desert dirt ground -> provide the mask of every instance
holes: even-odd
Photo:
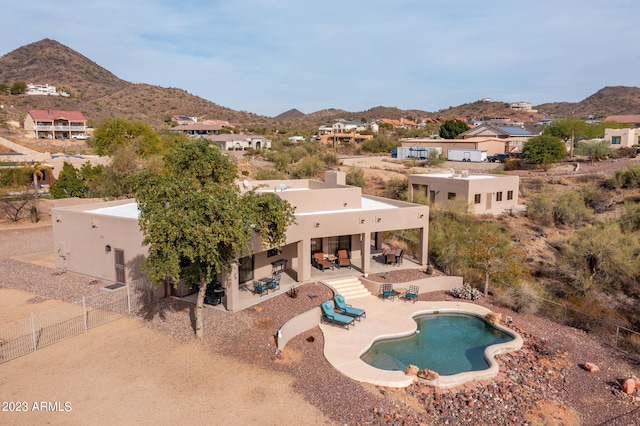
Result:
[[[121,318],[77,336],[0,365],[0,425],[69,424],[224,424],[232,425],[261,424],[268,425],[291,424],[329,424],[328,420],[314,407],[293,391],[291,378],[282,373],[272,372],[209,352],[206,347],[196,343],[180,343],[161,333],[150,329],[135,319]],[[49,309],[65,302],[41,298],[33,294],[16,290],[0,289],[0,324],[23,318],[33,312]],[[28,403],[26,412],[8,411],[10,402]],[[55,411],[38,411],[41,402],[52,403]]]

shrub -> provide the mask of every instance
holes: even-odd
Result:
[[[571,225],[590,220],[592,212],[585,204],[584,199],[580,193],[574,190],[570,190],[561,195],[556,201],[553,209],[554,221],[559,224]]]
[[[292,173],[294,179],[300,179],[311,178],[319,174],[322,170],[323,166],[323,163],[318,157],[314,156],[312,157],[307,157],[300,161],[295,167]]]
[[[479,299],[481,294],[480,291],[473,287],[468,283],[464,283],[462,287],[457,287],[450,290],[450,294],[454,297],[466,300],[474,301]]]
[[[380,153],[384,152],[387,153],[399,146],[399,143],[390,139],[383,135],[377,135],[372,139],[362,142],[362,150],[367,152],[374,153]]]
[[[525,282],[516,287],[511,287],[504,289],[496,289],[495,295],[498,302],[511,309],[518,312],[534,314],[539,310],[541,303],[541,299],[539,298],[538,291],[533,284]]]
[[[355,186],[362,187],[367,183],[365,178],[363,169],[359,167],[355,166],[351,166],[348,171],[346,175],[346,184]]]

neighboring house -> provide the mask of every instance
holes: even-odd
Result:
[[[67,97],[70,95],[63,91],[58,92],[55,86],[49,86],[48,84],[40,85],[31,84],[27,84],[27,88],[26,95],[41,95],[60,96]]]
[[[640,128],[625,128],[623,129],[605,129],[604,140],[610,144],[611,148],[616,148],[638,146],[640,145]]]
[[[463,199],[467,201],[474,214],[503,212],[518,208],[519,177],[515,176],[479,174],[470,174],[464,170],[450,173],[430,174],[411,174],[408,179],[409,199],[414,200],[417,194],[421,194],[432,203],[445,204],[450,201]]]
[[[185,125],[194,124],[198,122],[198,121],[197,117],[195,117],[184,115],[175,115],[171,117],[171,121],[177,125]]]
[[[418,125],[415,121],[404,118],[401,117],[401,118],[397,120],[393,119],[384,119],[378,120],[378,123],[381,123],[391,125],[395,128],[403,128],[407,129],[416,128],[418,127]]]
[[[459,135],[463,139],[482,136],[482,137],[507,138],[519,137],[525,139],[535,136],[523,126],[515,125],[498,124],[484,123],[480,125],[464,132]]]
[[[604,121],[607,122],[614,122],[632,125],[636,127],[640,127],[640,113],[635,115],[614,115],[606,117]]]
[[[365,131],[366,127],[363,123],[359,122],[351,121],[339,121],[332,125],[332,133],[341,133],[358,132]]]
[[[532,104],[528,102],[515,102],[510,104],[510,108],[513,109],[529,112],[533,113],[537,112],[537,110],[532,108]]]
[[[327,255],[334,255],[341,249],[347,250],[350,255],[352,267],[364,274],[371,272],[372,247],[381,249],[383,232],[404,229],[419,229],[417,261],[422,267],[427,265],[429,208],[425,206],[362,194],[361,188],[345,184],[345,172],[325,172],[325,181],[306,179],[297,180],[244,182],[239,184],[244,192],[255,186],[256,190],[273,192],[289,202],[294,208],[296,222],[287,229],[285,243],[280,251],[260,245],[256,239],[250,254],[239,259],[236,267],[219,279],[226,289],[225,308],[231,311],[241,310],[240,295],[241,288],[259,278],[270,276],[275,264],[284,263],[286,273],[299,283],[311,281],[313,271],[319,271],[312,266],[313,253],[321,252]],[[149,249],[143,245],[143,235],[139,228],[137,203],[133,200],[119,200],[86,205],[52,208],[52,215],[55,262],[58,269],[77,273],[112,282],[125,284],[144,276],[141,268]]]
[[[327,145],[330,145],[334,147],[338,146],[341,144],[345,145],[354,144],[360,144],[367,140],[373,139],[373,135],[362,135],[358,133],[334,133],[332,134],[324,134],[319,137],[320,143]]]
[[[215,124],[197,123],[192,124],[188,124],[178,125],[169,129],[173,133],[181,133],[196,137],[206,135],[215,135],[219,134],[222,128],[220,125]]]
[[[77,111],[48,110],[29,110],[24,120],[24,128],[30,137],[42,139],[69,139],[75,136],[84,136],[87,129],[87,120],[81,112]]]
[[[272,140],[256,135],[232,134],[220,134],[218,135],[211,135],[203,136],[215,142],[221,151],[230,151],[251,149],[259,149],[263,148],[270,149]]]
[[[295,143],[307,141],[306,140],[303,136],[292,136],[288,138],[289,143]]]
[[[488,156],[507,152],[507,141],[502,139],[487,137],[476,137],[478,138],[460,139],[411,138],[401,138],[400,141],[402,147],[423,148],[441,148],[443,153],[447,153],[449,149],[459,149],[482,150],[487,151]]]

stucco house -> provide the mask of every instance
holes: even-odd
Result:
[[[54,110],[50,109],[48,110],[29,110],[24,120],[24,128],[27,132],[28,136],[41,139],[69,139],[75,136],[85,135],[87,128],[87,120],[81,112],[77,111]]]
[[[298,282],[310,281],[313,273],[322,273],[312,265],[313,253],[322,253],[328,257],[336,254],[339,249],[348,250],[353,269],[363,274],[371,272],[372,252],[382,244],[382,232],[403,229],[418,229],[419,247],[416,261],[422,266],[427,266],[428,206],[363,195],[360,188],[346,185],[344,172],[326,172],[324,181],[307,179],[297,180],[244,182],[238,184],[244,192],[254,187],[257,191],[274,192],[292,205],[295,211],[296,223],[289,226],[282,250],[264,247],[255,240],[251,252],[239,259],[231,272],[218,278],[226,289],[225,308],[234,312],[244,308],[239,294],[256,279],[270,276],[275,265],[282,267],[286,274]],[[144,276],[141,270],[148,248],[142,244],[143,235],[139,228],[136,200],[119,200],[84,205],[52,208],[53,235],[56,267],[61,270],[71,271],[111,282],[125,284]]]
[[[611,148],[631,147],[640,145],[640,128],[626,128],[622,129],[605,129],[604,140],[609,143]]]
[[[175,133],[182,133],[191,136],[196,137],[206,135],[216,135],[220,133],[222,126],[215,124],[197,123],[192,124],[181,124],[176,126],[169,129],[170,132]]]
[[[217,135],[208,135],[202,136],[213,141],[221,151],[233,151],[240,150],[242,151],[250,148],[257,149],[265,148],[270,149],[272,140],[258,135],[232,134],[219,134]]]
[[[465,171],[455,171],[450,173],[428,174],[411,174],[408,179],[409,199],[413,201],[418,194],[423,194],[430,202],[444,204],[454,200],[465,199],[468,203],[470,209],[474,214],[503,212],[518,208],[519,182],[519,176],[476,174],[471,174]]]

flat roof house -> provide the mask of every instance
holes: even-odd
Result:
[[[285,273],[298,282],[311,281],[313,272],[323,274],[312,265],[313,254],[320,252],[328,257],[336,255],[338,250],[347,250],[354,270],[364,274],[371,272],[372,246],[380,248],[383,231],[418,228],[419,232],[419,248],[416,257],[419,264],[427,266],[428,206],[363,195],[360,188],[346,185],[344,172],[326,172],[324,181],[307,179],[297,180],[244,182],[240,185],[244,192],[253,187],[258,191],[274,192],[294,206],[296,223],[287,228],[286,241],[281,250],[261,246],[256,240],[251,253],[239,259],[236,266],[224,277],[218,277],[226,289],[225,308],[234,312],[245,308],[240,296],[254,280],[269,276],[275,267],[283,267]],[[56,265],[58,269],[74,272],[117,283],[126,284],[143,277],[141,267],[147,254],[147,247],[142,245],[143,235],[139,228],[137,203],[133,200],[121,200],[85,205],[56,208],[52,210],[53,235]]]
[[[417,194],[422,194],[433,203],[445,204],[450,201],[462,199],[467,201],[472,212],[476,214],[502,212],[518,208],[519,182],[519,176],[471,174],[465,171],[458,171],[450,173],[428,174],[410,174],[408,180],[408,185],[410,200],[414,200]]]
[[[625,128],[621,129],[605,129],[604,140],[609,143],[611,148],[631,147],[640,145],[640,128]]]
[[[29,110],[24,120],[24,129],[27,130],[30,137],[42,139],[69,139],[75,136],[85,135],[87,128],[87,120],[81,112],[77,111],[52,110]]]

